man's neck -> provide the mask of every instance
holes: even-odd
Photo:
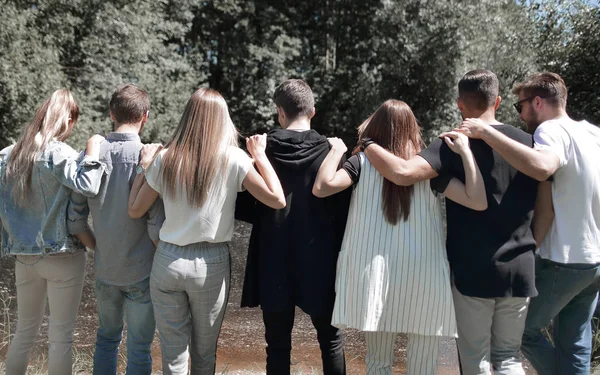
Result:
[[[122,124],[117,127],[114,131],[114,132],[119,133],[126,133],[139,134],[140,128],[139,129],[139,124]]]
[[[301,118],[296,119],[288,124],[284,129],[289,130],[299,131],[303,131],[310,130],[311,128],[310,124],[310,119],[309,119],[305,117],[301,117]]]
[[[482,113],[471,113],[463,112],[463,117],[466,118],[477,118],[489,125],[496,125],[501,124],[495,117],[495,111],[492,109],[488,109],[490,110],[487,110]]]
[[[557,109],[549,111],[546,115],[542,117],[541,122],[552,120],[566,119],[570,119],[570,118],[564,109]]]
[[[484,113],[483,115],[478,118],[489,125],[497,125],[502,124],[497,120],[495,118],[495,114],[486,114]]]

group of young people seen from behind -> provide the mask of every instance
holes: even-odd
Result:
[[[15,256],[18,324],[6,356],[6,375],[24,375],[48,300],[50,314],[48,368],[49,375],[71,374],[73,331],[84,284],[85,248],[94,249],[98,325],[93,374],[116,374],[119,346],[127,323],[127,374],[152,374],[151,344],[158,329],[164,374],[214,374],[216,367],[217,342],[229,296],[231,265],[228,243],[232,238],[235,218],[252,223],[241,303],[243,307],[261,307],[265,331],[267,374],[290,374],[293,325],[297,306],[309,315],[316,330],[325,375],[346,374],[342,328],[363,330],[366,344],[366,374],[391,374],[397,333],[408,334],[406,374],[436,375],[441,337],[456,338],[462,374],[523,374],[522,352],[539,374],[589,375],[592,333],[590,322],[597,304],[600,272],[600,129],[585,121],[574,121],[566,114],[567,88],[561,77],[553,73],[536,73],[514,87],[515,107],[528,131],[497,121],[496,112],[501,103],[498,77],[491,71],[479,69],[468,72],[459,80],[457,105],[464,121],[425,147],[418,122],[406,101],[388,99],[358,127],[358,143],[350,153],[342,140],[321,135],[310,126],[315,112],[313,91],[303,80],[289,79],[277,87],[273,96],[280,128],[246,138],[244,152],[224,98],[214,89],[201,88],[193,93],[169,142],[143,145],[139,137],[149,117],[150,103],[146,92],[132,84],[117,88],[108,103],[114,132],[92,136],[81,154],[65,143],[79,119],[79,109],[70,91],[58,90],[40,106],[16,143],[0,151],[0,213],[3,255]],[[446,228],[438,195],[445,196]],[[549,325],[552,342],[542,333]]]

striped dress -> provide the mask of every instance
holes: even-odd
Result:
[[[365,331],[400,332],[431,336],[456,336],[456,325],[449,268],[445,247],[440,203],[430,190],[429,181],[424,181],[414,185],[410,214],[407,221],[400,221],[393,227],[384,218],[382,208],[382,190],[383,178],[360,152],[360,177],[353,191],[345,234],[337,265],[336,286],[336,298],[332,322],[333,326],[354,328]]]

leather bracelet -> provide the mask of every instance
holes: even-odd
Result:
[[[360,149],[363,153],[367,147],[376,142],[370,138],[365,138],[361,140],[360,147]]]

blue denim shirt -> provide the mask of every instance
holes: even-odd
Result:
[[[88,210],[85,196],[93,196],[98,193],[105,166],[99,161],[88,157],[80,158],[79,153],[63,142],[51,141],[43,152],[39,154],[34,163],[31,182],[31,191],[24,206],[17,205],[12,196],[12,182],[4,180],[7,162],[14,146],[10,146],[0,151],[0,219],[2,224],[1,255],[41,255],[84,250],[85,248],[78,240],[70,235],[83,232],[88,229],[87,222]]]
[[[128,201],[131,186],[136,176],[136,168],[139,162],[140,152],[143,146],[137,134],[112,132],[100,146],[100,160],[106,167],[106,173],[102,176],[96,176],[101,182],[99,193],[95,197],[87,198],[92,217],[94,230],[96,236],[95,263],[96,277],[105,284],[121,286],[130,285],[149,278],[155,251],[155,247],[151,240],[158,240],[158,234],[165,218],[162,202],[160,197],[145,216],[137,219],[130,218],[128,214]]]

